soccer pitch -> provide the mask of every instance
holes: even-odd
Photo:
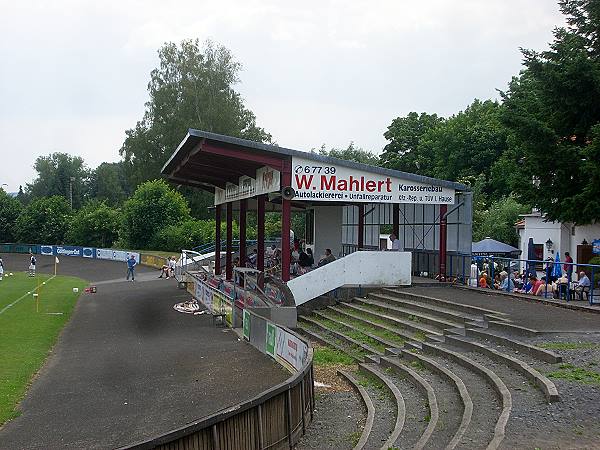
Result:
[[[27,273],[16,273],[12,276],[6,276],[6,272],[0,284],[0,425],[20,414],[15,407],[25,394],[31,380],[43,364],[63,327],[70,318],[77,299],[87,284],[84,280],[73,277],[38,274],[34,277],[28,277]],[[33,295],[34,292],[38,292],[38,306]],[[73,292],[74,287],[79,289],[78,293]]]

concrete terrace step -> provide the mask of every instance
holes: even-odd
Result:
[[[552,363],[558,363],[562,362],[562,357],[551,351],[526,343],[500,335],[495,334],[488,330],[466,328],[466,336],[477,338],[497,343],[521,352],[542,361]]]
[[[352,387],[360,396],[367,410],[367,415],[365,425],[358,441],[352,450],[362,450],[366,445],[369,438],[374,423],[375,415],[375,408],[372,400],[369,396],[365,388],[361,386],[351,373],[343,370],[338,370],[337,373],[348,381]]]
[[[439,417],[439,410],[436,395],[431,385],[413,369],[407,365],[402,363],[398,357],[382,357],[380,364],[382,367],[389,368],[407,377],[415,387],[421,391],[427,399],[427,402],[430,416],[428,424],[420,438],[413,449],[422,449],[426,447],[433,435],[438,423]]]
[[[433,327],[424,325],[410,320],[405,320],[395,316],[391,316],[368,308],[350,303],[345,303],[345,307],[358,312],[380,318],[399,326],[410,330],[414,332],[418,332],[428,334],[433,334],[442,335],[443,332]]]
[[[335,306],[330,306],[326,309],[345,316],[351,319],[359,321],[375,328],[388,331],[393,333],[406,340],[414,339],[413,335],[398,328],[397,327],[389,326],[371,321],[364,317],[364,315],[352,314],[352,312],[348,311],[344,308]]]
[[[537,386],[545,396],[549,403],[553,403],[560,400],[557,388],[550,380],[528,364],[514,357],[472,341],[468,338],[464,338],[456,336],[447,336],[446,342],[473,351],[480,353],[497,362],[502,363],[522,375]]]
[[[403,350],[401,355],[405,360],[412,361],[418,361],[431,372],[437,374],[442,378],[446,379],[449,384],[456,392],[460,398],[463,411],[460,423],[455,433],[450,441],[445,448],[448,450],[454,449],[461,441],[471,422],[473,411],[473,404],[472,399],[463,380],[450,370],[437,362],[433,359],[429,358],[417,353],[414,353]]]
[[[438,328],[442,330],[448,328],[457,328],[464,324],[448,321],[444,319],[437,318],[431,315],[404,308],[394,306],[382,301],[372,300],[359,298],[355,298],[354,301],[355,302],[365,305],[373,306],[384,309],[384,310],[394,314],[400,315],[402,317],[414,317],[418,321]]]
[[[396,420],[393,431],[385,442],[381,446],[381,450],[386,450],[390,448],[395,444],[402,432],[405,423],[406,415],[406,405],[403,396],[401,392],[388,376],[381,372],[376,364],[363,364],[359,364],[359,369],[371,375],[376,377],[384,383],[386,387],[395,399],[396,409]]]
[[[460,312],[453,311],[449,309],[411,299],[399,298],[395,296],[387,294],[372,293],[367,297],[393,304],[408,309],[413,310],[433,316],[437,316],[452,322],[463,325],[466,320],[471,321],[481,319],[481,316]]]
[[[485,308],[463,304],[438,298],[407,292],[407,290],[396,288],[384,288],[383,291],[392,295],[398,296],[400,298],[411,299],[415,301],[428,303],[436,305],[456,311],[460,311],[481,317],[492,316],[492,320],[496,318],[501,320],[509,315],[502,312]]]
[[[487,448],[491,450],[499,447],[505,436],[506,428],[512,408],[512,396],[505,384],[496,373],[475,361],[460,354],[437,345],[426,343],[422,343],[422,348],[426,353],[436,355],[440,357],[448,359],[458,364],[472,372],[476,373],[483,377],[489,385],[493,388],[497,395],[501,405],[501,412],[494,428],[494,435]]]
[[[352,331],[361,333],[387,347],[398,347],[399,344],[383,338],[374,334],[362,330],[344,321],[339,320],[319,311],[313,311],[313,314],[318,317],[327,320],[332,321]]]
[[[362,362],[365,358],[360,358],[352,353],[348,352],[344,346],[338,344],[334,341],[323,335],[311,330],[304,328],[300,325],[297,329],[299,332],[311,340],[318,342],[322,344],[338,350],[347,355],[353,359],[357,362]]]
[[[336,338],[347,342],[348,344],[356,346],[360,348],[368,354],[382,355],[384,353],[376,349],[371,346],[357,340],[348,336],[343,333],[328,328],[319,322],[315,320],[305,316],[301,316],[301,320],[311,325],[316,327],[326,334],[328,334]]]

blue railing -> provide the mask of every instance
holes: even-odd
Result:
[[[597,280],[599,284],[600,265],[589,264],[569,263],[561,261],[547,261],[491,256],[454,255],[453,258],[458,258],[458,265],[452,263],[452,258],[448,267],[448,276],[452,277],[454,281],[479,287],[482,272],[486,270],[490,277],[492,285],[487,287],[495,289],[496,275],[502,271],[506,272],[508,280],[505,287],[501,289],[510,292],[519,292],[515,283],[514,273],[523,273],[523,285],[527,282],[531,275],[544,279],[544,286],[543,297],[552,298],[555,294],[569,302],[577,293],[582,300],[585,293],[590,305],[600,304],[600,302],[594,301],[594,289],[598,293]],[[575,289],[577,283],[572,282],[572,274],[584,271],[590,282],[588,290]],[[558,285],[553,290],[553,284],[563,272],[567,272],[568,283]],[[477,275],[474,282],[471,272],[472,263],[477,266]],[[571,270],[564,271],[565,266]]]

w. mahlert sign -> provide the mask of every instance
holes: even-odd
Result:
[[[344,201],[374,203],[408,203],[431,204],[454,204],[456,190],[432,184],[420,183],[368,172],[332,164],[322,164],[317,161],[294,157],[292,161],[292,186],[296,193],[295,198],[299,200],[332,201]]]

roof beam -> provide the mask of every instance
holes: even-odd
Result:
[[[202,153],[207,153],[229,158],[252,162],[258,164],[265,166],[269,166],[277,170],[282,171],[283,167],[284,158],[278,158],[274,156],[263,154],[241,149],[227,147],[220,145],[215,145],[210,141],[205,141],[202,146]]]

